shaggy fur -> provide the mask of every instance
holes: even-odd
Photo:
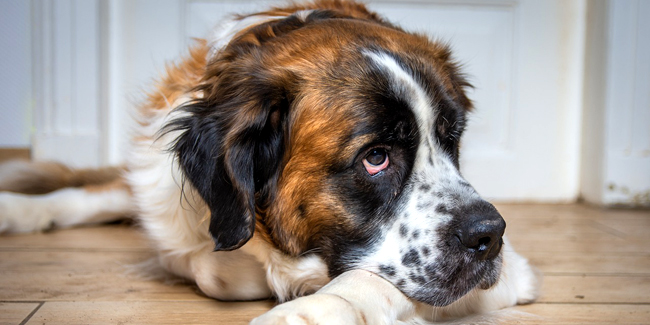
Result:
[[[256,324],[323,324],[416,324],[450,319],[533,301],[537,295],[537,278],[526,260],[514,252],[503,236],[506,224],[496,209],[479,196],[459,172],[459,143],[471,104],[464,91],[469,86],[446,46],[421,35],[408,33],[354,2],[326,0],[232,18],[216,30],[211,40],[200,41],[181,62],[167,67],[167,73],[139,109],[138,126],[121,176],[113,170],[95,174],[52,164],[6,165],[0,176],[0,192],[0,231],[24,232],[108,221],[135,214],[154,246],[160,265],[170,272],[195,282],[206,295],[223,300],[245,300],[275,297],[284,303],[252,322]],[[39,190],[29,184],[46,184]]]

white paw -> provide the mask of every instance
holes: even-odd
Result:
[[[48,207],[35,196],[6,192],[0,192],[0,233],[8,232],[13,233],[21,233],[36,232],[46,230],[52,227],[52,212],[48,211]]]
[[[541,273],[538,269],[531,265],[525,260],[526,264],[522,267],[523,271],[517,280],[517,304],[531,304],[539,298],[540,293],[540,289],[542,282],[543,278]]]
[[[268,312],[258,317],[251,321],[250,325],[317,325],[366,324],[366,319],[364,314],[353,307],[350,303],[338,296],[327,294],[315,294],[310,296],[302,297],[292,301],[276,306]]]
[[[504,240],[506,243],[506,247],[504,250],[504,265],[506,269],[505,272],[509,276],[503,280],[511,284],[507,287],[511,290],[514,290],[514,294],[516,298],[515,302],[518,304],[529,304],[535,301],[539,296],[543,277],[540,271],[529,263],[527,259],[514,251],[508,240],[504,236]]]

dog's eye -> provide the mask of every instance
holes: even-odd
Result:
[[[375,175],[388,167],[389,163],[389,158],[387,153],[385,149],[375,148],[370,151],[366,156],[363,161],[364,166],[367,172],[371,175]]]

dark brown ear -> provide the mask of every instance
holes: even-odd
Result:
[[[199,101],[182,108],[188,115],[174,121],[168,125],[168,130],[183,130],[173,148],[185,177],[189,181],[209,207],[211,212],[210,231],[215,243],[215,250],[232,250],[241,247],[252,237],[255,227],[256,193],[261,193],[258,198],[257,206],[263,205],[269,186],[276,180],[283,153],[284,121],[288,107],[288,102],[282,92],[275,93],[261,91],[257,88],[257,95],[242,96],[248,100],[231,100],[212,105],[204,101]],[[237,115],[244,114],[245,118]]]

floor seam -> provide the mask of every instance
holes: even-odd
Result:
[[[534,304],[560,305],[620,305],[625,306],[623,305],[638,306],[643,306],[650,305],[650,302],[536,302]]]
[[[38,311],[45,303],[44,301],[40,301],[38,306],[35,307],[32,311],[19,325],[25,325]]]

